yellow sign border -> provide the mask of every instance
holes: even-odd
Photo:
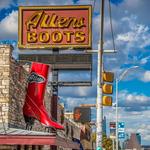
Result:
[[[63,6],[19,6],[19,13],[18,30],[18,48],[23,49],[50,49],[57,48],[61,49],[65,48],[84,49],[92,49],[92,6],[90,5],[77,5],[73,6],[69,5],[65,5]],[[26,45],[22,44],[23,33],[22,30],[22,11],[25,10],[29,10],[27,9],[31,10],[46,9],[56,10],[54,9],[58,10],[61,9],[61,10],[65,9],[63,10],[73,9],[77,10],[88,9],[89,11],[88,10],[89,16],[88,14],[89,18],[88,16],[89,22],[88,26],[89,32],[89,40],[88,44],[75,44],[77,45],[73,44],[71,45],[67,44],[57,45],[58,46],[54,45],[50,45],[38,44],[37,46],[35,45],[30,45],[32,44]]]

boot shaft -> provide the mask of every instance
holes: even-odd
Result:
[[[39,105],[43,105],[44,103],[44,98],[45,90],[48,78],[49,66],[50,65],[34,62],[33,61],[31,68],[30,74],[28,78],[28,84],[26,100],[24,101],[28,101],[27,102],[31,100],[35,103]]]

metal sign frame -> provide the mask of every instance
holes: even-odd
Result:
[[[66,70],[76,70],[76,71],[80,70],[85,71],[89,71],[90,75],[90,79],[89,80],[81,81],[55,81],[49,82],[49,84],[47,85],[54,86],[58,85],[59,87],[66,86],[92,86],[92,54],[19,54],[19,61],[21,64],[25,64],[29,62],[29,63],[37,61],[42,63],[51,64],[52,66],[53,71]]]
[[[47,64],[51,64],[54,70],[92,70],[92,54],[19,54],[19,58],[20,63],[32,62],[36,61]]]

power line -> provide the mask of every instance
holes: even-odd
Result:
[[[91,1],[90,4],[92,1],[92,6],[93,10],[92,10],[94,14],[94,12],[96,1],[96,0],[88,0]]]
[[[94,14],[95,4],[96,4],[96,0],[94,0],[93,5],[93,12]]]
[[[112,22],[112,13],[110,0],[108,0],[109,2],[108,6],[109,8],[108,7],[109,11],[109,17],[110,21],[111,33],[113,46],[114,52],[116,50],[115,39],[114,38],[114,34]]]

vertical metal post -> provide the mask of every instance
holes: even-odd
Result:
[[[58,70],[53,70],[52,75],[52,81],[56,83],[57,84],[54,84],[52,88],[53,88],[53,96],[57,96],[57,100],[55,99],[56,100],[54,103],[54,98],[53,101],[53,105],[55,103],[55,107],[57,105],[58,101]],[[53,114],[52,113],[53,120],[54,118],[57,122],[57,108],[58,107],[54,108],[53,112],[52,110]],[[53,54],[59,54],[59,49],[53,49]],[[51,147],[52,150],[57,150],[57,146],[54,145],[52,146]]]
[[[58,97],[58,70],[54,70],[52,71],[52,81],[55,82],[55,83],[52,88],[53,88],[53,95],[57,96]],[[54,114],[53,114],[54,116],[51,116],[54,117],[54,118],[57,121],[57,108],[54,110]],[[53,54],[59,54],[59,49],[53,49]],[[57,103],[57,102],[56,102]],[[57,104],[56,104],[57,105]],[[55,114],[55,115],[54,114]]]
[[[113,150],[115,150],[115,143],[113,138],[112,140],[113,146]]]
[[[116,79],[116,150],[118,150],[118,82],[119,82],[117,78]]]
[[[96,142],[97,150],[102,149],[102,124],[103,116],[102,95],[102,73],[103,59],[102,61],[103,57],[102,58],[103,54],[103,32],[104,16],[104,0],[101,0],[101,9],[100,13],[101,11],[100,19],[101,23],[100,21],[100,46],[98,52],[98,56],[97,73],[97,100],[96,104],[97,108],[97,133]]]

